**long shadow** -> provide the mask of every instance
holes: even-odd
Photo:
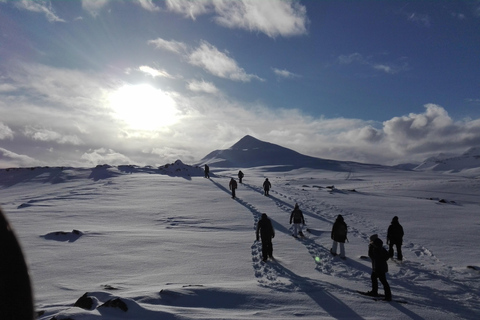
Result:
[[[362,319],[362,317],[341,300],[332,295],[329,291],[342,291],[344,288],[334,285],[322,282],[305,277],[299,276],[278,262],[271,263],[272,269],[276,271],[279,275],[287,278],[299,289],[307,295],[320,307],[333,317],[339,319]]]
[[[471,319],[477,318],[480,313],[480,304],[478,304],[480,297],[478,289],[469,283],[475,283],[478,278],[474,279],[468,283],[460,283],[448,276],[438,274],[438,272],[425,270],[421,265],[407,262],[403,262],[407,264],[401,268],[408,268],[408,272],[412,273],[418,278],[430,279],[427,284],[440,283],[446,284],[446,287],[450,288],[448,293],[437,290],[431,286],[426,285],[422,285],[422,281],[412,280],[392,277],[394,284],[399,286],[414,294],[426,299],[422,304],[430,305],[434,307],[441,305],[443,309],[455,314],[460,314],[464,317]],[[468,296],[468,299],[460,299],[461,295]],[[450,300],[448,296],[454,297]]]

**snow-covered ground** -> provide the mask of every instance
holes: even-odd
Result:
[[[230,177],[236,177],[237,169],[211,169],[211,179],[204,179],[202,170],[179,163],[162,169],[152,168],[98,166],[93,169],[66,168],[0,169],[0,202],[22,245],[30,267],[35,296],[35,307],[41,319],[219,319],[478,319],[480,312],[480,272],[466,266],[480,267],[478,244],[480,237],[480,178],[432,172],[401,171],[393,169],[360,167],[348,172],[301,169],[285,172],[267,167],[241,168],[245,175],[244,184],[239,186],[236,200],[231,199],[228,184]],[[374,301],[355,292],[370,290],[371,263],[359,257],[367,254],[368,237],[376,232],[385,243],[387,227],[395,214],[404,228],[404,263],[389,261],[388,279],[394,298],[409,303]],[[273,221],[277,236],[273,240],[275,261],[261,262],[261,244],[255,241],[255,225],[261,213],[266,213]],[[349,227],[346,261],[329,254],[331,228],[337,214],[342,214]],[[295,203],[304,211],[308,230],[305,240],[292,238],[289,217]],[[88,311],[72,305],[85,293],[95,302]],[[113,298],[121,298],[128,310],[99,306]],[[261,186],[266,176],[272,183],[270,197],[263,196]]]

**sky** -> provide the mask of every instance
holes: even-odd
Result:
[[[158,166],[180,159],[186,163],[195,163],[213,150],[229,148],[246,134],[314,157],[390,165],[412,162],[417,163],[440,153],[461,153],[480,143],[480,1],[251,1],[213,0],[121,1],[95,0],[73,1],[0,1],[0,167],[51,166],[84,166],[129,164]]]

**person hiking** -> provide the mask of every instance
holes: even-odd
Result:
[[[242,184],[242,180],[244,176],[243,172],[241,171],[238,172],[239,183]]]
[[[390,287],[386,279],[386,274],[388,271],[388,265],[387,261],[389,258],[389,254],[387,250],[383,247],[383,241],[375,234],[370,237],[370,241],[369,245],[368,254],[372,262],[372,271],[371,276],[372,286],[372,290],[366,293],[368,295],[374,297],[378,297],[378,279],[382,284],[384,289],[385,299],[387,301],[392,301],[392,296]]]
[[[387,245],[389,245],[389,257],[393,259],[394,253],[394,246],[396,246],[397,254],[397,260],[402,261],[403,257],[401,246],[402,246],[404,233],[403,228],[400,224],[397,216],[394,216],[391,222],[391,224],[388,228],[387,235]]]
[[[340,256],[342,259],[346,259],[345,254],[345,249],[344,244],[347,239],[347,226],[342,215],[338,215],[334,224],[333,225],[331,233],[331,238],[333,241],[332,247],[330,251],[335,257],[337,254],[337,246],[339,243],[340,247]]]
[[[296,239],[298,233],[302,238],[304,235],[302,229],[301,224],[305,225],[305,222],[303,214],[299,207],[298,203],[296,203],[294,209],[291,213],[290,219],[290,223],[291,225],[293,221],[293,235]]]
[[[258,242],[260,237],[262,244],[262,259],[264,262],[267,261],[268,256],[273,260],[273,247],[272,240],[276,234],[271,221],[268,217],[266,213],[262,213],[261,218],[257,223],[256,234],[256,239]]]
[[[237,189],[237,183],[234,178],[231,178],[229,185],[229,189],[230,189],[232,193],[232,197],[233,199],[237,197],[236,196],[235,190]]]
[[[271,184],[267,177],[263,183],[264,195],[267,196],[269,195],[269,191],[271,187]]]
[[[204,168],[205,178],[210,178],[209,175],[209,167],[206,163],[205,166],[205,170]]]

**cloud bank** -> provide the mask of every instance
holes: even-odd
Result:
[[[107,163],[114,164],[162,165],[180,158],[187,163],[197,161],[213,150],[227,148],[247,134],[313,156],[331,159],[356,161],[368,163],[395,164],[412,161],[419,162],[430,156],[443,152],[462,152],[466,149],[480,144],[480,119],[453,120],[441,105],[427,104],[423,113],[403,115],[378,123],[359,119],[337,118],[314,118],[295,109],[274,109],[265,104],[240,102],[221,94],[214,84],[206,81],[191,80],[185,81],[189,94],[176,91],[163,92],[175,101],[177,118],[173,124],[153,130],[140,130],[130,128],[116,117],[108,102],[108,98],[126,84],[100,74],[51,67],[35,64],[11,66],[13,71],[6,75],[11,90],[3,91],[0,106],[2,117],[0,125],[1,167],[41,165],[88,166]]]

